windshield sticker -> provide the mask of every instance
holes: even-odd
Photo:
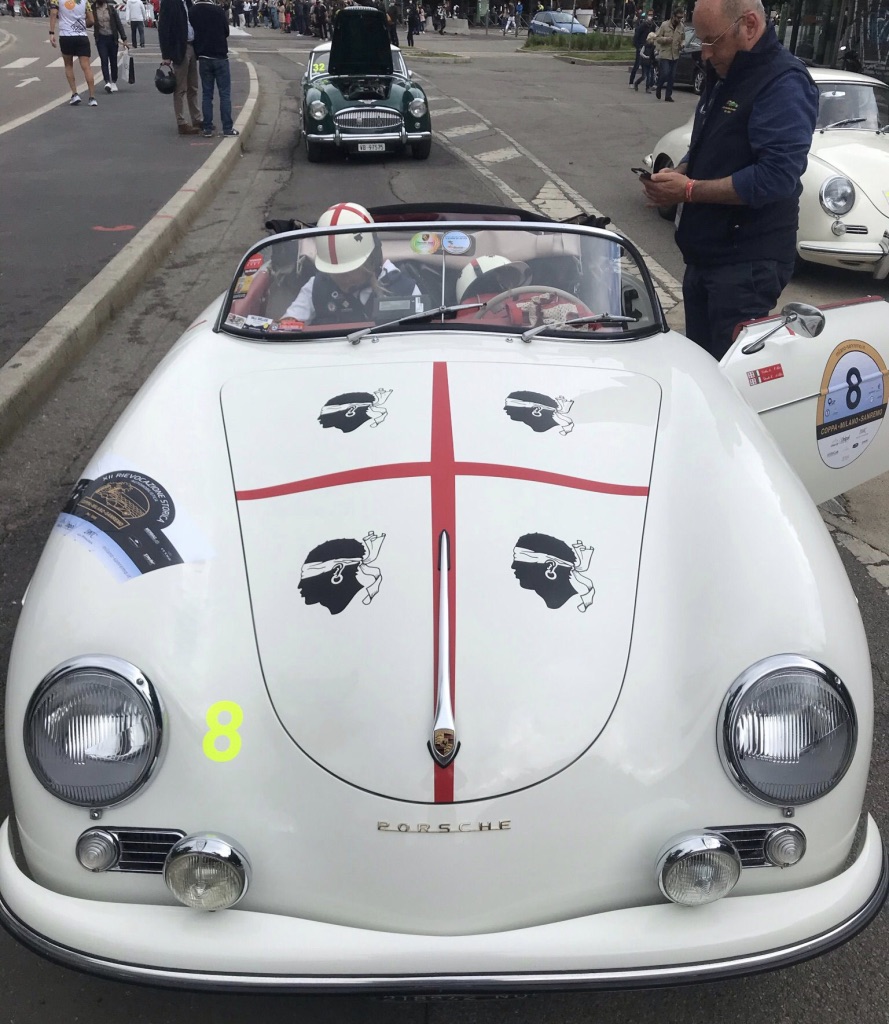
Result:
[[[437,253],[441,247],[441,237],[435,233],[424,232],[415,234],[411,239],[410,247],[415,254],[422,255],[429,255]]]
[[[292,317],[284,317],[276,324],[271,325],[270,330],[275,331],[302,331],[306,327],[305,322]]]
[[[369,605],[379,591],[382,581],[381,569],[374,565],[386,534],[376,535],[371,530],[362,541],[344,538],[326,541],[310,551],[302,567],[298,588],[306,604],[322,604],[333,615],[341,613],[359,591],[364,590],[363,605]]]
[[[244,317],[234,313],[230,313],[226,318],[225,325],[237,328],[242,328],[245,324],[245,319]]]
[[[442,238],[442,247],[446,253],[453,255],[461,255],[468,254],[474,247],[473,239],[469,235],[462,231],[454,230],[444,234]]]
[[[823,463],[831,468],[841,468],[855,461],[875,438],[886,412],[887,368],[882,356],[866,342],[852,339],[844,342],[831,353],[823,376],[817,408],[816,433],[819,452]]]
[[[272,318],[252,314],[247,316],[245,322],[246,326],[250,327],[265,328],[270,326],[274,322]]]
[[[344,433],[352,432],[369,420],[373,429],[384,422],[388,413],[385,404],[392,393],[392,389],[379,389],[372,393],[364,392],[345,393],[332,397],[322,408],[317,420],[325,428],[336,427]]]
[[[554,537],[540,533],[529,533],[519,537],[514,548],[512,570],[522,589],[534,590],[544,601],[549,609],[561,608],[571,597],[580,596],[578,610],[584,612],[591,606],[595,593],[593,583],[585,574],[589,568],[594,549],[586,546],[579,540],[572,546]]]
[[[91,478],[85,477],[78,481],[53,528],[69,536],[95,554],[120,581],[127,581],[158,569],[208,558],[212,552],[186,516],[178,513],[168,492],[152,477],[127,469],[117,469]]]
[[[541,433],[547,431],[556,426],[560,427],[559,433],[564,436],[574,430],[574,421],[567,415],[575,402],[560,395],[554,399],[544,394],[530,391],[516,391],[509,394],[505,401],[504,410],[512,420],[525,423],[536,432]]]

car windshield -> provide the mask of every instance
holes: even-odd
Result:
[[[496,331],[522,334],[540,327],[533,335],[556,333],[585,340],[630,340],[662,330],[661,312],[648,274],[634,249],[610,232],[590,228],[456,221],[447,223],[377,224],[372,231],[330,231],[311,229],[274,236],[252,249],[242,262],[220,314],[217,329],[244,337],[275,342],[361,333],[370,326],[375,334],[397,329],[398,321],[411,317],[409,331],[455,330]],[[596,318],[594,322],[571,324],[583,318]]]
[[[820,102],[816,129],[823,129],[834,125],[838,128],[875,131],[889,124],[889,87],[867,83],[819,83]]]

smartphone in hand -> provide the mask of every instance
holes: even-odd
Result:
[[[634,167],[630,170],[639,176],[641,180],[646,180],[650,179],[652,175],[649,171],[644,168],[638,167]]]

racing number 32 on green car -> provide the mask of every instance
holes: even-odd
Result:
[[[787,966],[847,941],[871,921],[887,897],[886,857],[876,822],[863,810],[874,722],[870,658],[854,594],[815,503],[888,469],[886,302],[878,299],[821,310],[796,304],[770,320],[745,325],[721,365],[668,326],[640,252],[618,233],[497,207],[402,206],[369,210],[343,202],[313,227],[272,235],[246,252],[227,292],[199,314],[83,470],[56,522],[26,595],[10,660],[4,728],[15,813],[0,827],[0,922],[29,947],[67,965],[128,981],[216,989],[440,992],[667,985]]]
[[[336,14],[331,42],[320,45],[312,51],[302,83],[301,124],[307,159],[315,163],[334,150],[350,154],[397,152],[408,148],[415,159],[425,159],[430,155],[432,141],[431,122],[426,94],[407,69],[401,51],[390,43],[383,12],[375,8],[346,7]]]

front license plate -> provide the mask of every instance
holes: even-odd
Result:
[[[357,147],[359,152],[385,152],[386,147],[385,143],[380,142],[378,143],[359,143]]]

